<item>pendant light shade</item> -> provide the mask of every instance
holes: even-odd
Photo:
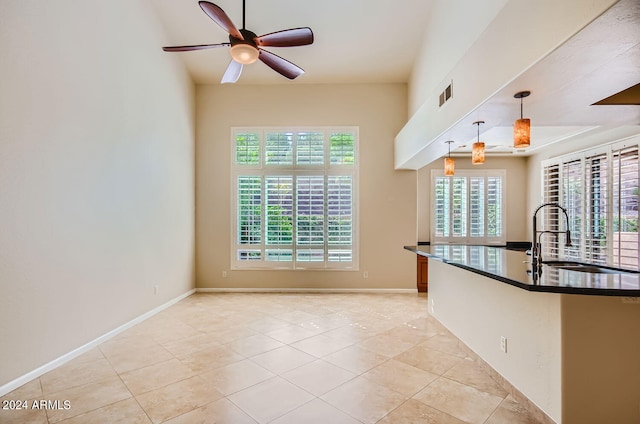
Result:
[[[450,157],[446,157],[444,160],[444,170],[445,176],[453,176],[455,171],[455,163],[454,159]]]
[[[447,157],[445,157],[444,162],[444,172],[445,176],[452,176],[454,175],[455,167],[455,163],[454,159],[450,157],[450,145],[454,141],[450,140],[445,142],[449,145],[449,153]]]
[[[485,160],[485,143],[479,140],[479,130],[480,124],[484,124],[484,121],[477,121],[473,124],[478,126],[478,130],[477,141],[473,143],[472,150],[472,164],[476,165],[477,164],[484,164]]]
[[[525,148],[530,146],[530,119],[525,118],[516,120],[514,126],[514,148]]]
[[[523,98],[530,95],[530,91],[523,91],[515,94],[514,97],[521,99],[521,118],[515,121],[514,126],[514,148],[525,148],[530,146],[530,119],[526,118],[523,118]]]
[[[243,43],[238,43],[230,48],[230,54],[233,60],[241,64],[246,65],[254,63],[258,59],[259,55],[259,49],[255,48],[249,44]]]

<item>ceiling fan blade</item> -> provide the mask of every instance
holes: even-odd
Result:
[[[201,50],[205,49],[223,47],[230,46],[230,43],[221,43],[217,44],[194,45],[188,46],[179,46],[163,47],[163,50],[169,52],[179,52],[186,51]]]
[[[218,6],[212,3],[205,1],[199,1],[199,4],[202,10],[215,22],[228,32],[232,36],[241,40],[244,40],[243,36],[225,12]]]
[[[239,63],[232,59],[225,72],[221,81],[222,84],[229,83],[236,83],[239,78],[243,69],[243,64]]]
[[[313,43],[314,37],[312,30],[308,27],[289,29],[266,34],[256,37],[254,40],[258,46],[281,47],[288,47],[308,45]]]
[[[300,68],[296,65],[274,54],[262,49],[259,49],[259,59],[268,66],[277,72],[289,79],[294,79],[304,73],[304,70]]]

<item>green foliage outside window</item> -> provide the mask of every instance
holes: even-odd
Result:
[[[330,155],[331,157],[330,161],[332,165],[338,164],[353,165],[355,161],[355,148],[354,135],[347,133],[332,133],[330,137]]]
[[[280,244],[288,245],[292,243],[293,237],[293,220],[291,214],[287,212],[284,208],[278,205],[267,206],[266,223],[267,221],[267,244],[273,245]]]
[[[258,134],[252,133],[242,133],[236,135],[236,163],[246,165],[255,165],[259,164],[260,150],[260,142]]]

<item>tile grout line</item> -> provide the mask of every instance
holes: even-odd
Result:
[[[261,316],[255,320],[245,321],[236,317],[232,312],[235,307],[234,302],[220,303],[214,302],[221,299],[210,298],[206,301],[213,300],[199,311],[205,313],[210,310],[220,312],[219,317],[223,324],[244,332],[243,329],[251,330],[254,334],[247,336],[242,335],[226,343],[217,345],[226,349],[241,358],[226,364],[196,371],[180,360],[188,355],[178,356],[166,348],[165,344],[188,339],[190,336],[186,335],[182,337],[183,333],[178,331],[174,334],[179,338],[172,338],[162,343],[152,335],[148,339],[168,354],[170,359],[137,367],[121,373],[117,371],[110,357],[105,353],[104,348],[106,341],[96,346],[111,369],[118,376],[118,380],[125,387],[130,397],[109,403],[74,416],[65,418],[65,420],[93,412],[130,398],[134,398],[137,405],[151,422],[154,422],[149,414],[144,408],[132,390],[126,383],[123,376],[127,372],[135,371],[176,359],[192,371],[190,375],[161,385],[140,393],[142,395],[196,377],[201,381],[206,381],[202,376],[207,373],[247,360],[257,367],[273,374],[273,378],[279,378],[296,387],[313,398],[282,413],[277,417],[271,418],[269,422],[276,420],[316,400],[320,401],[360,422],[362,420],[353,416],[346,411],[322,399],[326,394],[360,378],[370,382],[374,385],[378,385],[403,397],[403,401],[385,413],[386,414],[376,420],[380,421],[392,414],[412,399],[440,412],[452,416],[448,413],[414,398],[419,393],[440,379],[446,380],[475,389],[480,392],[495,396],[471,385],[445,376],[445,374],[457,365],[453,365],[441,373],[436,373],[437,377],[411,395],[406,395],[391,388],[369,379],[365,375],[374,369],[389,363],[401,354],[419,346],[439,335],[449,332],[444,328],[445,333],[440,332],[430,335],[420,342],[412,341],[407,341],[409,348],[396,355],[390,356],[381,354],[373,350],[368,349],[360,344],[377,337],[395,331],[402,327],[411,327],[407,322],[415,322],[419,319],[425,320],[433,318],[427,313],[423,315],[419,309],[415,308],[418,318],[400,323],[400,316],[390,312],[381,313],[379,308],[370,306],[362,308],[355,302],[347,302],[342,306],[323,315],[316,315],[308,311],[318,310],[309,303],[303,308],[299,308],[297,303],[289,303],[290,298],[284,298],[281,301],[279,296],[264,296],[259,300],[277,298],[279,301],[276,310],[282,307],[288,311],[275,314],[261,312],[269,309],[265,307],[260,309]],[[290,324],[306,330],[310,329],[301,325],[313,321],[321,322],[322,318],[332,315],[342,316],[348,320],[336,327],[322,331],[301,339],[285,343],[266,334],[265,330],[259,331],[251,329],[250,325],[261,320],[272,318],[289,313],[295,313],[296,310],[318,316],[315,318],[301,322],[287,322]],[[283,375],[318,361],[320,361],[353,374],[349,380],[345,381],[317,396],[285,377]],[[294,346],[294,344],[320,336],[326,335],[332,331],[351,328],[355,329],[355,336],[350,344],[332,352],[318,356],[309,353]],[[285,371],[274,372],[254,360],[256,356],[271,352],[282,347],[286,347],[313,358],[310,362],[303,363]],[[329,356],[354,348],[369,352],[373,355],[378,355],[384,357],[383,361],[361,371],[354,371],[339,364],[326,359]],[[282,343],[282,346],[276,347],[251,355],[247,355],[230,347],[237,342],[257,335]],[[224,399],[231,403],[236,408],[244,414],[253,418],[250,414],[232,400],[230,396],[269,380],[269,378],[227,394],[221,393],[220,399],[204,403],[191,410],[166,419],[162,419],[163,423],[202,408],[219,400]],[[194,321],[181,313],[166,315],[169,324],[174,321],[192,329],[196,335],[211,335],[213,342],[217,337],[211,332],[206,332],[197,327],[191,325]],[[422,346],[423,348],[436,351],[460,359],[465,359],[449,352],[441,347]],[[501,400],[484,421],[485,422],[493,416],[505,401],[509,394],[508,390],[506,396],[500,396]],[[44,390],[42,378],[37,378],[41,394],[44,396]],[[427,327],[412,327],[419,332],[428,332]],[[203,349],[192,352],[187,355],[207,351],[211,347],[204,347]],[[423,369],[400,360],[404,364],[421,370]],[[368,315],[374,320],[374,325],[367,320]],[[361,327],[366,332],[361,333],[356,329]],[[48,412],[46,422],[51,423]],[[414,313],[413,307],[407,315]],[[210,315],[215,320],[216,314]],[[236,297],[227,300],[241,299]],[[157,324],[164,324],[163,320]],[[459,346],[461,342],[456,338]],[[251,299],[242,298],[242,301]],[[447,346],[441,342],[441,346]],[[489,378],[495,379],[489,374]],[[190,306],[186,304],[185,309]],[[501,385],[497,380],[496,384]],[[197,305],[193,302],[192,306]],[[92,382],[87,384],[96,384]]]

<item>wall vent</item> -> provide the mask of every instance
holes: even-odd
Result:
[[[446,102],[452,98],[452,81],[439,96],[439,107],[442,107]]]

